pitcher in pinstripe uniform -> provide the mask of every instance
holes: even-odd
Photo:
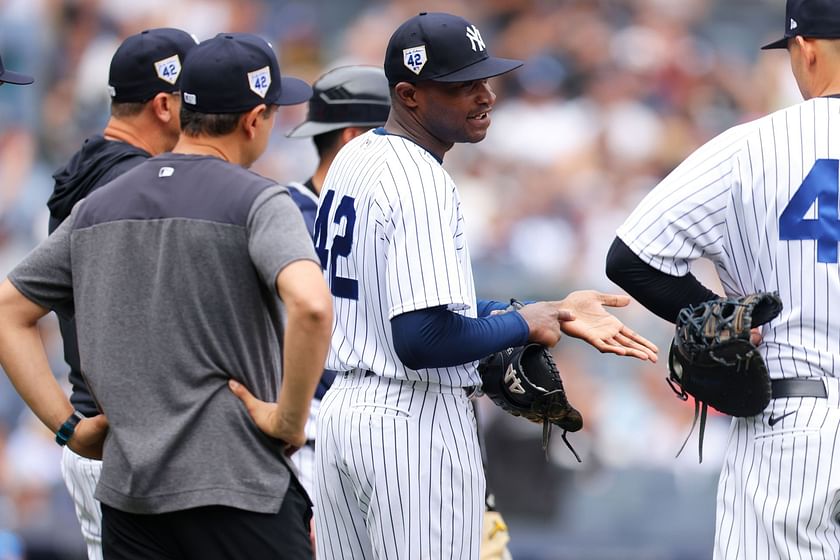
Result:
[[[458,189],[442,166],[443,156],[457,142],[475,143],[485,138],[495,97],[486,79],[515,69],[522,63],[489,56],[479,30],[461,17],[439,13],[423,13],[404,22],[391,37],[386,53],[385,70],[391,94],[391,110],[385,126],[360,135],[343,147],[330,167],[321,193],[315,227],[315,243],[333,294],[335,320],[327,368],[341,372],[320,403],[316,457],[316,536],[319,559],[478,559],[485,484],[470,397],[481,383],[474,362],[488,353],[531,340],[554,346],[563,331],[585,339],[603,351],[655,360],[655,347],[604,310],[603,305],[626,305],[630,298],[580,291],[561,301],[534,303],[517,312],[489,316],[492,310],[506,305],[476,299]]]
[[[673,323],[680,307],[717,297],[690,274],[691,261],[701,257],[713,261],[726,294],[741,295],[763,291],[778,291],[785,305],[781,315],[761,328],[761,352],[773,379],[773,399],[765,411],[756,417],[733,419],[717,496],[715,559],[840,559],[840,469],[840,398],[840,272],[837,265],[840,228],[838,209],[840,142],[840,4],[835,0],[788,0],[785,37],[763,48],[787,48],[792,70],[805,101],[752,122],[736,126],[701,147],[663,180],[641,203],[621,227],[607,258],[607,274],[652,311]]]

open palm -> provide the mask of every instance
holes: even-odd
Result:
[[[561,329],[565,334],[585,341],[603,353],[611,353],[656,362],[658,349],[654,344],[625,325],[616,317],[607,311],[605,307],[623,307],[631,303],[629,296],[602,293],[592,290],[583,290],[570,293],[561,303],[562,307],[572,312],[576,316],[574,320],[561,322]]]

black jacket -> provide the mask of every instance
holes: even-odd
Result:
[[[55,182],[54,190],[47,203],[50,213],[49,233],[52,233],[69,215],[74,205],[94,190],[102,186],[152,156],[148,152],[124,142],[106,140],[102,135],[95,135],[85,140],[81,148],[64,167],[56,171],[53,175]]]
[[[53,176],[55,183],[54,190],[47,203],[50,212],[49,233],[54,232],[69,215],[74,205],[93,191],[151,157],[148,152],[124,142],[106,140],[102,135],[95,135],[86,140],[81,148],[64,167],[56,171]],[[71,402],[77,410],[86,416],[92,416],[98,413],[97,406],[85,383],[81,372],[75,323],[74,319],[59,316],[59,324],[63,340],[65,360],[70,367],[69,381],[72,387]]]

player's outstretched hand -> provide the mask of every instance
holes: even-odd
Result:
[[[86,458],[99,460],[102,458],[103,444],[108,431],[109,424],[106,416],[102,414],[88,418],[83,418],[77,425],[67,445],[77,454]]]
[[[654,344],[625,325],[616,317],[609,313],[604,307],[625,307],[631,302],[630,297],[625,295],[606,294],[591,290],[574,291],[560,302],[563,308],[572,311],[576,320],[559,323],[564,334],[584,340],[603,353],[613,353],[618,355],[634,357],[643,360],[657,361],[658,348]]]
[[[523,306],[517,310],[529,326],[529,341],[552,347],[558,343],[562,334],[561,327],[561,322],[574,320],[574,316],[570,311],[562,307],[560,302],[538,302]]]
[[[285,452],[288,457],[307,443],[304,429],[304,424],[291,421],[284,416],[277,403],[270,403],[258,399],[242,384],[234,380],[229,380],[229,389],[242,401],[246,409],[258,428],[264,433],[269,436],[282,441],[286,444]]]

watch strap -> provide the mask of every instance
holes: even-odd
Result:
[[[61,426],[56,433],[55,440],[59,446],[65,446],[69,441],[74,433],[76,426],[84,417],[78,410],[75,410]]]

